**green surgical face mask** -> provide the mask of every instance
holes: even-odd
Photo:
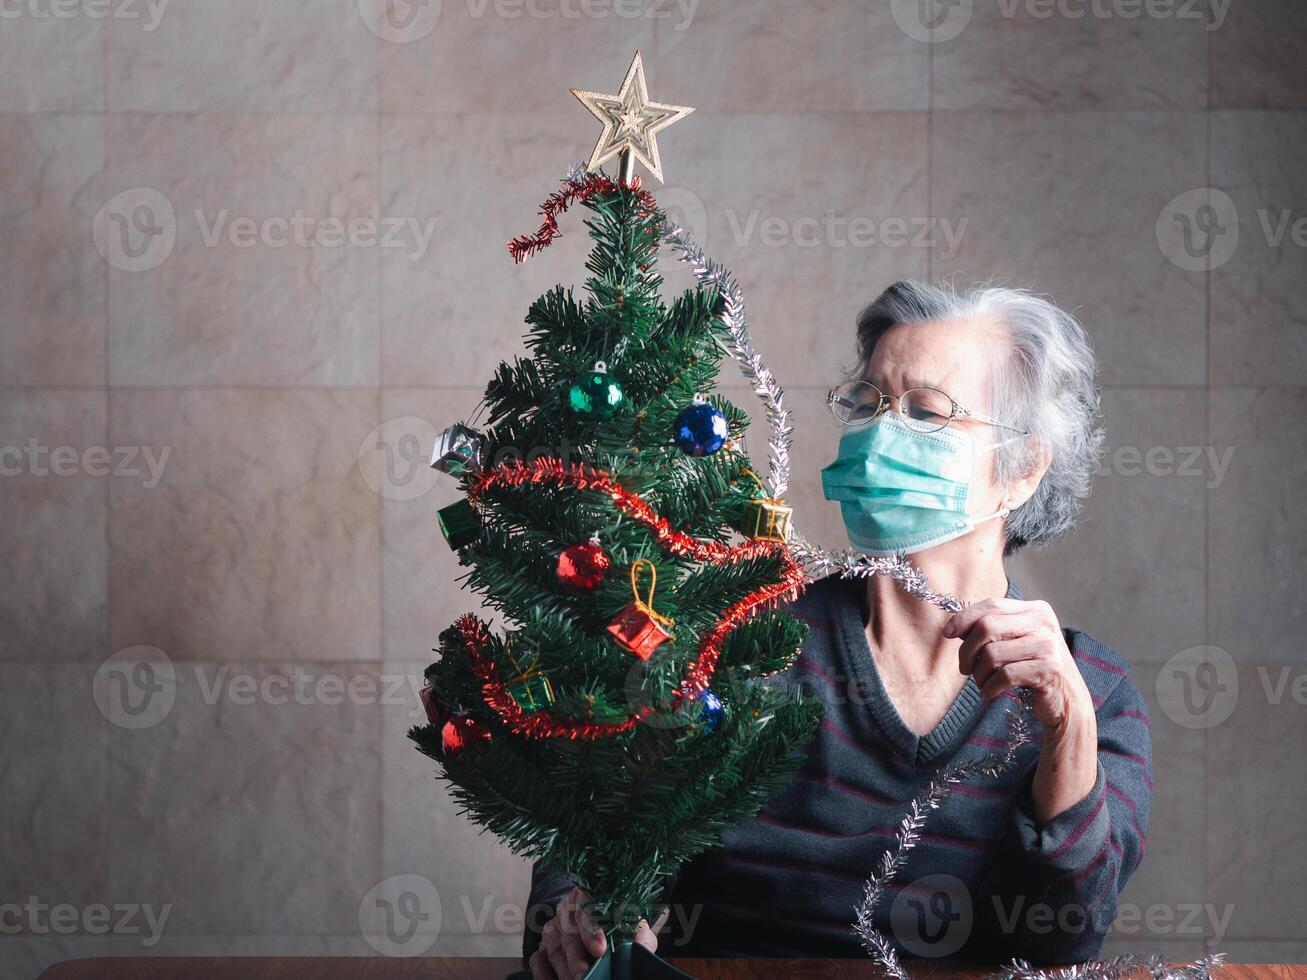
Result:
[[[967,505],[976,449],[970,436],[956,425],[928,433],[913,430],[897,414],[886,411],[866,426],[844,429],[836,460],[821,471],[824,498],[839,502],[851,545],[870,555],[911,554],[964,535],[983,522],[1008,515],[1007,507],[983,517],[968,516]]]

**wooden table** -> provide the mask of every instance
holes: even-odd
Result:
[[[436,958],[258,957],[125,957],[85,959],[56,964],[45,971],[38,980],[503,980],[511,972],[521,968],[519,959],[459,957]],[[781,977],[803,980],[861,980],[881,977],[876,967],[866,960],[751,959],[681,959],[668,957],[670,962],[701,980],[772,980]],[[1307,980],[1307,966],[1233,964],[1216,975],[1222,980]],[[946,964],[911,962],[907,967],[914,978],[929,980],[982,978],[988,974],[982,970],[951,968]]]

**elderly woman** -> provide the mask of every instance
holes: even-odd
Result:
[[[839,501],[851,544],[867,554],[908,553],[935,590],[955,595],[966,608],[951,615],[909,596],[889,579],[828,579],[814,585],[790,608],[811,627],[801,658],[775,681],[811,685],[825,699],[826,716],[801,771],[771,806],[726,833],[723,846],[688,862],[668,884],[669,914],[637,938],[666,955],[836,957],[866,956],[850,928],[865,880],[889,845],[906,805],[942,766],[1001,750],[1014,687],[1031,691],[1037,735],[1001,780],[960,785],[938,811],[878,910],[879,923],[906,955],[1067,963],[1096,955],[1115,914],[1118,893],[1141,860],[1151,800],[1151,740],[1145,705],[1119,655],[1082,631],[1063,626],[1047,602],[1025,599],[1006,573],[1003,559],[1026,545],[1044,545],[1072,526],[1101,450],[1094,358],[1085,333],[1072,317],[1029,293],[992,287],[968,292],[901,281],[882,293],[857,320],[860,373],[828,396],[842,430],[837,459],[821,473],[826,498]],[[581,904],[587,896],[567,878],[544,881],[534,874],[530,903],[558,904],[541,934],[526,933],[523,953],[536,979],[580,976],[604,949],[605,935],[592,933]]]

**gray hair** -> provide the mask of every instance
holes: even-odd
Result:
[[[990,377],[991,415],[1007,423],[1028,430],[1032,436],[1002,445],[995,450],[995,475],[999,483],[1007,483],[1031,471],[1041,446],[1050,452],[1051,462],[1033,495],[1008,516],[1005,527],[1005,557],[1026,545],[1043,546],[1073,526],[1101,455],[1104,432],[1100,420],[1095,358],[1086,332],[1071,315],[1027,290],[985,286],[962,290],[907,280],[893,284],[861,312],[856,323],[860,374],[867,368],[877,342],[892,326],[944,319],[992,317],[1006,329],[1009,348],[1006,357],[997,359]]]

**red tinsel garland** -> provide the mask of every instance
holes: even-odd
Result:
[[[626,188],[635,192],[646,214],[652,214],[657,208],[656,201],[650,193],[642,189],[639,177],[634,177],[628,185],[612,180],[600,172],[587,174],[583,182],[569,181],[562,188],[549,196],[538,211],[544,219],[535,234],[524,234],[515,238],[508,243],[508,249],[515,262],[520,263],[533,254],[549,246],[560,234],[557,217],[576,202],[584,203],[596,194],[607,194]]]
[[[782,580],[755,591],[727,609],[701,640],[697,655],[672,698],[668,711],[697,696],[710,685],[725,638],[755,612],[796,595],[804,582],[803,572],[793,561],[785,545],[777,542],[750,541],[734,547],[715,542],[703,542],[673,529],[643,498],[618,484],[609,474],[583,463],[566,466],[556,458],[540,458],[529,465],[513,462],[473,478],[468,495],[474,500],[490,487],[548,483],[605,492],[625,514],[649,527],[662,547],[671,553],[715,564],[735,563],[743,559],[775,553],[784,559]],[[518,704],[499,677],[494,663],[482,653],[489,635],[487,626],[468,613],[455,623],[469,650],[471,667],[481,683],[485,700],[511,730],[528,738],[561,737],[592,740],[628,731],[655,710],[651,705],[642,706],[623,721],[601,723],[559,719],[544,711],[527,711]]]

